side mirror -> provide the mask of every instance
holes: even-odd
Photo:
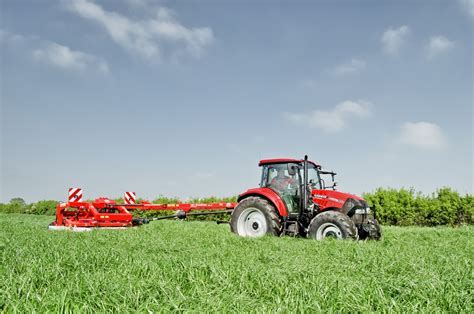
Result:
[[[335,190],[335,189],[338,184],[335,180],[333,183],[332,189]]]
[[[288,173],[290,176],[294,176],[296,173],[296,165],[294,164],[288,164]]]

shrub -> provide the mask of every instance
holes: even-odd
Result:
[[[31,214],[46,215],[54,215],[56,211],[56,206],[58,202],[53,200],[44,200],[31,204],[30,208],[25,212]]]
[[[379,188],[371,193],[366,193],[363,195],[370,205],[375,207],[378,220],[381,224],[406,226],[407,225],[421,225],[425,226],[448,225],[472,224],[474,215],[474,205],[473,196],[468,194],[464,196],[460,196],[458,192],[446,187],[442,187],[430,196],[427,196],[420,193],[415,193],[414,189],[389,189]]]
[[[9,213],[23,213],[27,211],[31,205],[27,205],[25,201],[21,198],[12,198],[8,204],[0,204],[0,212]]]

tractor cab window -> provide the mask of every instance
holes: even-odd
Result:
[[[308,168],[308,181],[312,186],[313,189],[321,189],[321,182],[318,170],[316,168],[314,165],[310,165]]]
[[[296,191],[299,182],[298,177],[298,172],[291,176],[288,170],[288,164],[276,164],[272,165],[264,166],[261,187],[268,187],[272,188],[281,192]]]

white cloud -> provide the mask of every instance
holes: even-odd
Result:
[[[295,113],[284,113],[284,117],[289,121],[295,124],[306,126],[312,128],[318,128],[326,132],[337,132],[343,130],[351,119],[356,118],[360,119],[368,117],[371,115],[370,107],[370,103],[363,101],[350,101],[348,100],[338,104],[332,110],[316,110],[307,114]]]
[[[426,122],[406,122],[401,126],[401,130],[399,138],[399,141],[404,144],[415,147],[425,149],[440,149],[444,147],[446,143],[446,139],[440,127],[434,123]]]
[[[474,17],[474,0],[460,0],[459,2],[464,10],[468,12],[468,14],[472,17]]]
[[[13,33],[3,29],[0,29],[0,43],[4,43],[13,44],[18,43],[22,43],[27,39],[22,35]]]
[[[26,36],[0,29],[0,43],[16,48],[16,51],[21,52],[25,52],[36,61],[46,63],[67,70],[83,71],[91,69],[97,70],[105,74],[109,72],[108,64],[102,59],[91,54],[80,51],[74,50],[68,47],[54,42],[43,40],[37,36]]]
[[[398,28],[393,28],[391,27],[384,32],[381,39],[381,42],[383,46],[383,49],[386,53],[394,55],[398,54],[399,50],[401,49],[405,42],[406,38],[411,32],[410,28],[405,25]]]
[[[212,29],[208,27],[196,28],[188,28],[179,23],[173,15],[171,10],[164,8],[156,8],[149,6],[146,1],[134,1],[137,5],[148,6],[146,11],[151,14],[151,18],[140,20],[133,20],[121,14],[104,10],[101,6],[89,0],[72,0],[65,2],[69,9],[81,17],[95,22],[104,27],[111,39],[128,51],[139,55],[142,57],[152,61],[159,61],[163,54],[163,46],[173,46],[180,53],[185,52],[195,57],[199,57],[203,54],[206,47],[213,42],[214,38]]]
[[[448,51],[453,49],[455,45],[454,42],[450,41],[450,40],[443,36],[434,36],[432,37],[431,37],[429,42],[426,47],[428,58],[433,58]]]
[[[365,61],[353,58],[349,61],[336,66],[331,71],[332,74],[338,76],[344,76],[344,75],[356,73],[361,71],[366,67],[366,63]]]
[[[45,43],[43,48],[35,49],[33,52],[34,59],[39,61],[44,62],[63,69],[83,71],[89,68],[95,68],[104,73],[108,73],[109,69],[106,62],[90,54],[73,50],[66,46],[51,42]]]

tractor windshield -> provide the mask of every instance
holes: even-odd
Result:
[[[272,188],[281,192],[296,192],[299,182],[299,176],[303,177],[302,176],[302,171],[301,167],[298,172],[297,170],[295,175],[290,175],[288,171],[288,164],[272,164],[263,166],[263,169],[260,187],[268,187]],[[313,189],[322,189],[322,184],[319,172],[315,165],[309,164],[308,171],[308,181],[311,185]],[[301,170],[301,174],[299,173]]]

